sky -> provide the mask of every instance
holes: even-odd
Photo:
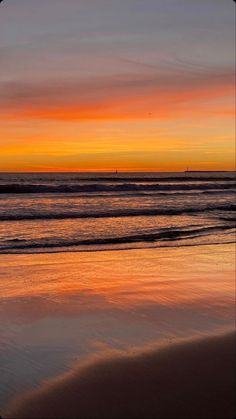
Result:
[[[102,170],[147,171],[181,171],[187,168],[194,170],[235,170],[234,116],[235,70],[234,34],[235,30],[235,3],[231,0],[43,0],[4,0],[0,5],[0,171],[98,171]]]

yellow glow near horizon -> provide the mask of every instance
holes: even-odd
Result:
[[[126,171],[182,171],[188,167],[199,170],[235,170],[234,152],[235,146],[233,134],[234,128],[234,123],[232,119],[225,117],[219,120],[215,118],[204,120],[197,124],[195,120],[187,121],[174,121],[166,123],[161,121],[103,121],[98,122],[92,121],[80,123],[75,121],[69,124],[61,121],[42,122],[36,121],[10,124],[5,122],[0,129],[1,138],[8,138],[1,144],[1,171],[103,171],[116,169]]]

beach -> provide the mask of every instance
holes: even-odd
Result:
[[[19,400],[6,416],[10,418],[110,418],[225,418],[233,418],[235,414],[235,333],[230,333],[225,335],[181,341],[174,344],[126,355],[117,353],[109,353],[103,358],[92,359],[83,365],[72,370],[63,376],[46,384],[42,388]]]
[[[1,417],[101,417],[152,417],[173,417],[179,411],[183,417],[212,417],[213,410],[218,418],[224,409],[226,417],[231,417],[233,382],[232,372],[234,368],[232,333],[234,329],[235,297],[235,256],[233,244],[223,244],[166,248],[64,253],[1,255],[1,339]],[[13,416],[8,412],[18,398]],[[143,384],[132,389],[131,382]],[[155,397],[154,411],[150,408]],[[108,389],[113,395],[106,396]],[[78,400],[80,391],[83,396]],[[26,396],[26,402],[21,401]]]

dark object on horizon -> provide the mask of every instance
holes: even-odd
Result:
[[[187,169],[183,172],[186,173],[226,173],[230,172],[231,174],[231,171],[223,170],[189,170],[188,166]]]
[[[188,173],[226,173],[231,171],[221,170],[190,170],[188,169],[183,172]]]

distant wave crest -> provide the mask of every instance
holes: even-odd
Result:
[[[209,205],[196,207],[164,208],[160,208],[122,209],[106,211],[94,212],[64,212],[56,213],[44,212],[26,213],[16,214],[18,213],[4,214],[0,215],[0,221],[34,220],[38,220],[43,219],[47,220],[52,219],[54,220],[67,219],[101,218],[129,217],[146,216],[171,215],[176,215],[196,213],[208,211],[236,211],[236,204],[218,204],[214,205],[213,204]]]
[[[150,191],[171,191],[210,190],[235,190],[235,183],[189,183],[181,184],[175,183],[171,184],[147,183],[143,184],[131,183],[107,184],[91,183],[89,184],[61,184],[57,185],[37,184],[0,184],[0,194],[11,194],[44,193],[78,193],[115,192]]]

